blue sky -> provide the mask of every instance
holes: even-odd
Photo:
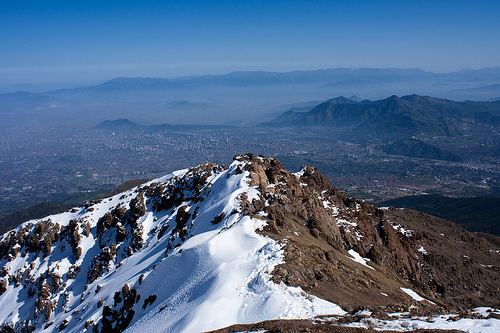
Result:
[[[500,1],[473,0],[467,1],[383,1],[277,1],[192,1],[188,0],[168,1],[102,1],[87,0],[45,1],[0,0],[0,83],[43,82],[68,82],[102,80],[118,76],[160,76],[167,77],[205,73],[222,73],[234,70],[274,70],[279,71],[334,67],[417,67],[434,71],[444,71],[500,65]]]

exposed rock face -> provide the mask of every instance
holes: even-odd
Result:
[[[140,299],[140,295],[138,295],[135,289],[130,289],[126,283],[120,291],[115,293],[113,299],[114,302],[112,306],[108,305],[104,306],[102,314],[102,319],[99,325],[94,326],[93,331],[106,333],[121,332],[127,328],[134,316],[135,312],[133,308],[135,303],[137,303]]]
[[[379,209],[374,206],[348,196],[332,187],[329,181],[313,167],[307,167],[295,174],[288,173],[277,160],[248,155],[244,157],[252,161],[247,166],[251,176],[251,184],[258,187],[262,194],[260,201],[246,202],[245,208],[248,214],[256,214],[262,210],[269,222],[263,233],[277,240],[285,240],[285,262],[274,271],[274,280],[302,287],[313,294],[332,301],[348,309],[359,307],[391,306],[395,307],[408,302],[408,295],[402,294],[400,287],[407,286],[438,305],[450,309],[461,309],[481,304],[496,305],[500,297],[500,256],[492,250],[498,248],[498,238],[487,238],[471,233],[452,223],[428,215],[405,209]],[[368,260],[373,269],[361,265],[348,258],[347,251],[352,249]],[[421,302],[420,306],[434,306],[427,302]]]
[[[171,274],[177,274],[183,264],[165,269],[166,275],[156,274],[157,267],[182,255],[180,248],[196,236],[222,234],[247,216],[266,225],[254,235],[279,243],[284,253],[275,253],[271,258],[284,257],[284,261],[272,266],[269,276],[274,282],[301,288],[308,293],[337,304],[346,310],[365,308],[412,312],[423,314],[497,304],[500,297],[500,241],[498,237],[486,237],[470,233],[449,222],[409,210],[395,209],[380,209],[350,197],[334,188],[314,167],[307,167],[295,174],[285,170],[277,160],[249,154],[235,157],[235,161],[229,169],[213,164],[206,164],[159,179],[107,199],[89,202],[68,212],[36,221],[30,221],[0,237],[0,305],[23,300],[7,314],[0,311],[0,332],[21,332],[47,329],[74,332],[121,332],[151,311],[157,313],[168,311],[181,301],[170,294],[161,296],[157,287],[170,282]],[[208,263],[196,276],[195,282],[210,270]],[[416,300],[412,293],[427,300]],[[235,180],[246,182],[243,188]],[[190,299],[184,294],[180,299]]]

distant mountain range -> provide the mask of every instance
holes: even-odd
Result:
[[[359,132],[398,133],[412,134],[423,133],[431,135],[450,135],[461,134],[469,124],[500,125],[500,102],[475,102],[469,101],[461,102],[416,95],[409,95],[401,97],[394,96],[384,99],[373,101],[369,100],[357,101],[343,97],[334,98],[320,104],[305,112],[298,112],[294,110],[287,111],[268,124],[272,126],[290,126],[294,127],[315,126],[330,126],[340,128],[352,128]]]
[[[489,94],[494,94],[499,92],[500,90],[500,83],[495,83],[497,84],[492,84],[481,86],[464,89],[459,90],[465,93],[473,92],[474,93],[482,93],[486,95]]]
[[[419,69],[336,68],[330,69],[283,72],[249,71],[233,72],[221,75],[204,75],[173,78],[143,77],[120,77],[95,85],[52,90],[45,92],[20,92],[0,94],[0,113],[10,115],[4,122],[20,123],[26,118],[53,123],[62,121],[82,123],[90,119],[101,121],[106,119],[127,118],[143,122],[196,123],[217,124],[240,121],[256,123],[269,120],[276,114],[285,110],[284,106],[315,100],[324,100],[331,96],[362,96],[373,100],[392,95],[401,96],[411,94],[427,95],[456,100],[490,100],[500,96],[500,68],[488,68],[447,73],[433,73]]]
[[[293,85],[314,84],[329,87],[349,85],[394,82],[401,82],[425,80],[435,80],[441,83],[462,81],[467,82],[473,81],[480,84],[468,88],[469,90],[480,89],[487,89],[500,92],[500,76],[500,68],[486,68],[475,70],[464,70],[446,73],[435,73],[416,68],[335,68],[331,69],[309,70],[283,72],[259,71],[239,71],[218,75],[205,75],[181,77],[172,79],[152,77],[123,77],[115,78],[98,85],[78,88],[54,90],[48,94],[67,93],[71,91],[90,91],[94,92],[142,90],[156,90],[178,88],[187,88],[218,85],[227,86]],[[481,84],[481,82],[491,82],[488,84]]]

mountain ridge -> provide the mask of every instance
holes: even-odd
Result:
[[[451,79],[457,76],[467,75],[474,78],[478,75],[496,78],[500,78],[500,68],[496,67],[473,69],[465,69],[456,71],[441,73],[428,71],[418,68],[367,68],[332,68],[307,70],[277,71],[235,71],[222,74],[200,75],[183,76],[170,78],[160,77],[147,77],[125,76],[113,78],[102,82],[102,83],[74,88],[65,88],[46,91],[39,94],[47,94],[61,92],[66,92],[79,89],[88,90],[97,87],[126,86],[133,87],[140,87],[141,83],[145,85],[163,87],[170,87],[175,84],[181,85],[189,83],[202,81],[209,82],[219,82],[226,78],[230,80],[242,78],[249,82],[254,81],[262,84],[264,79],[270,80],[267,82],[284,82],[277,79],[290,76],[289,82],[296,82],[298,78],[303,77],[308,80],[318,81],[322,81],[326,84],[332,84],[327,81],[344,80],[348,77],[354,78],[367,75],[380,78],[381,74],[395,75],[403,79],[408,78],[412,75],[423,76],[433,76],[447,79]],[[11,95],[20,91],[14,91],[12,92],[4,93],[0,95]]]
[[[36,93],[24,94],[0,94],[0,112],[9,115],[9,126],[13,126],[14,120],[24,121],[26,117],[33,117],[45,123],[51,121],[64,122],[75,121],[88,123],[92,119],[100,120],[124,117],[143,121],[183,123],[221,123],[227,121],[250,121],[254,124],[273,118],[276,112],[281,112],[283,105],[313,100],[324,100],[331,96],[352,96],[357,95],[372,99],[377,99],[383,96],[400,95],[415,93],[459,100],[488,100],[499,96],[500,91],[490,90],[489,92],[465,91],[460,90],[488,85],[500,82],[500,72],[492,69],[449,73],[433,73],[411,69],[345,69],[335,69],[283,72],[240,72],[217,75],[203,75],[174,78],[149,77],[119,77],[96,84],[86,84]],[[197,105],[173,106],[169,103],[176,100],[188,100]]]
[[[331,99],[319,104],[306,112],[287,111],[266,125],[273,126],[290,126],[294,127],[315,126],[326,126],[351,128],[366,132],[370,131],[387,132],[405,132],[409,135],[423,133],[430,135],[454,135],[462,133],[465,124],[476,122],[482,125],[494,125],[500,122],[500,104],[496,102],[474,102],[470,101],[460,102],[426,96],[415,95],[400,96],[393,95],[387,98],[373,101],[369,100],[355,101],[342,97]]]
[[[199,332],[233,325],[288,318],[310,319],[323,314],[341,318],[348,312],[368,308],[389,312],[409,310],[428,315],[482,306],[494,306],[499,296],[497,267],[500,263],[499,240],[472,234],[451,223],[417,212],[395,209],[380,209],[338,191],[314,167],[307,167],[296,173],[289,172],[275,159],[247,154],[236,156],[229,167],[208,163],[189,169],[180,170],[109,198],[88,202],[67,212],[28,222],[3,235],[0,242],[0,331],[47,330],[109,332],[179,332]]]

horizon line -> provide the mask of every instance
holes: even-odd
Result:
[[[414,70],[429,74],[450,74],[468,71],[495,70],[500,70],[500,66],[485,66],[476,68],[466,67],[457,70],[447,71],[436,71],[426,70],[419,67],[329,67],[310,69],[298,69],[281,71],[267,70],[235,70],[209,74],[205,73],[187,75],[167,76],[155,76],[139,75],[135,76],[121,75],[111,77],[107,79],[86,80],[80,81],[52,83],[48,82],[44,83],[22,82],[12,83],[0,83],[0,88],[3,84],[5,87],[12,86],[20,86],[25,85],[29,86],[58,85],[77,85],[72,87],[62,87],[39,92],[40,93],[47,93],[57,90],[81,88],[96,86],[120,79],[157,79],[174,81],[179,80],[196,78],[225,76],[242,73],[257,73],[280,74],[286,74],[308,72],[314,72],[340,70],[349,70],[353,71],[360,70]],[[25,90],[14,90],[1,93],[0,94],[5,94],[27,92],[33,92]]]

